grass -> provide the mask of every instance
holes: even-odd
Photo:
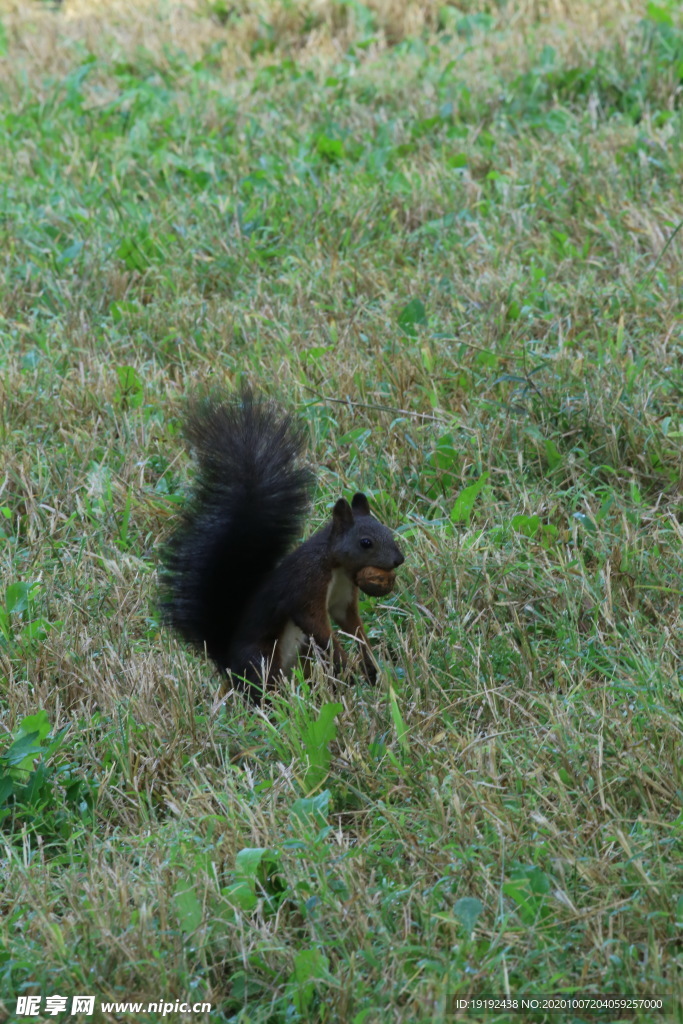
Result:
[[[677,3],[461,0],[459,6],[391,0],[101,4],[5,6],[0,19],[2,270],[0,277],[0,565],[0,873],[0,1020],[12,1019],[17,996],[96,995],[95,1019],[165,1020],[162,1013],[105,1013],[100,1000],[211,1002],[213,1011],[166,1015],[190,1021],[449,1021],[465,996],[666,995],[669,1019],[681,1020],[683,897],[681,736],[683,337],[681,325],[683,20]],[[179,434],[186,397],[204,384],[229,385],[241,378],[295,408],[311,428],[310,461],[320,472],[312,529],[339,495],[363,487],[408,554],[396,593],[363,609],[384,663],[378,686],[336,684],[324,671],[286,682],[267,714],[220,695],[220,680],[161,627],[157,604],[157,556],[192,476]],[[478,1020],[513,1020],[506,1010],[475,1015]],[[599,1019],[632,1020],[633,1012],[612,1010]],[[596,1019],[579,1009],[552,1019]]]

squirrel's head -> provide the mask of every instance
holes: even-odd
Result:
[[[333,509],[331,543],[332,553],[337,564],[347,570],[354,579],[359,571],[370,566],[390,573],[403,563],[405,559],[394,539],[392,531],[372,516],[367,498],[363,493],[356,493],[350,505],[344,498],[338,500]],[[366,589],[361,583],[361,589]]]

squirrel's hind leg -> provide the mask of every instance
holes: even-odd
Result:
[[[378,670],[372,651],[359,614],[357,596],[357,590],[353,599],[349,603],[341,616],[336,621],[342,632],[352,637],[356,642],[364,676],[371,684],[376,682]]]
[[[258,646],[254,646],[240,651],[239,663],[234,663],[225,670],[223,690],[223,696],[232,688],[243,694],[255,704],[260,704],[264,699],[268,701],[268,693],[274,689],[275,680],[281,673],[280,660],[275,649],[267,656]]]

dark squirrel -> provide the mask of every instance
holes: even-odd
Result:
[[[329,522],[293,551],[289,550],[300,534],[314,482],[313,473],[297,464],[306,444],[302,426],[272,403],[258,400],[246,389],[234,400],[206,399],[192,406],[185,432],[199,459],[196,489],[166,550],[164,560],[165,609],[170,622],[184,639],[207,653],[222,672],[229,674],[235,687],[244,687],[255,700],[295,664],[298,656],[330,650],[335,671],[342,671],[348,659],[332,629],[331,620],[357,640],[364,675],[373,682],[377,671],[359,615],[358,588],[374,597],[392,590],[395,569],[405,561],[391,531],[372,516],[366,496],[357,492],[350,505],[343,497],[336,502]]]

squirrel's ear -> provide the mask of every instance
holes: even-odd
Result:
[[[370,515],[370,508],[368,500],[365,494],[358,492],[353,497],[351,506],[355,514],[360,515]]]
[[[335,529],[340,532],[344,532],[353,526],[353,515],[351,507],[345,498],[340,498],[336,503],[333,510],[333,525]]]

